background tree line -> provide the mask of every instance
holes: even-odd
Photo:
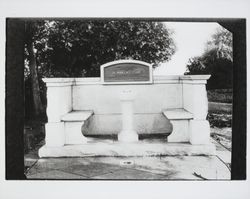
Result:
[[[141,21],[127,21],[105,20],[100,21],[94,20],[90,21],[76,20],[31,20],[26,22],[25,65],[25,89],[26,117],[34,117],[45,116],[46,98],[46,93],[45,86],[41,80],[42,77],[98,77],[100,74],[100,65],[112,61],[120,59],[132,59],[141,60],[153,64],[153,67],[157,67],[161,62],[169,61],[175,52],[176,48],[172,37],[172,33],[162,22]]]
[[[185,74],[191,74],[189,75],[200,74],[212,74],[207,84],[207,89],[225,89],[232,88],[233,72],[233,48],[232,43],[233,39],[232,37],[232,33],[225,29],[221,27],[216,30],[216,31],[212,36],[210,40],[206,43],[205,52],[200,56],[194,57],[190,59],[187,65],[187,70]]]
[[[172,36],[173,32],[160,22],[145,21],[113,20],[37,20],[27,20],[25,27],[26,34],[25,51],[25,89],[26,117],[45,117],[46,99],[46,87],[40,78],[47,77],[98,77],[100,74],[100,65],[112,61],[120,59],[132,59],[141,60],[153,64],[153,67],[157,67],[159,63],[169,61],[176,50],[176,47]],[[190,59],[187,65],[187,70],[185,74],[211,74],[207,87],[208,89],[227,88],[232,88],[232,71],[233,67],[232,44],[232,34],[224,28],[219,28],[207,43],[204,53],[200,56],[194,57]]]

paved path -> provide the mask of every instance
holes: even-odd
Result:
[[[170,180],[178,180],[182,179],[187,180],[197,180],[208,179],[212,180],[221,179],[230,179],[230,173],[224,164],[223,164],[218,157],[214,156],[209,157],[201,156],[175,156],[173,157],[125,157],[127,158],[119,157],[99,157],[77,158],[57,158],[39,159],[37,163],[27,172],[28,179],[105,179],[118,180],[127,179],[150,180],[152,179],[157,180],[161,180],[165,179]]]
[[[134,179],[139,180],[202,180],[206,179],[211,180],[226,180],[230,179],[230,172],[225,164],[225,157],[224,159],[218,156],[166,156],[164,157],[96,157],[74,158],[43,158],[34,163],[27,172],[26,175],[28,179],[75,179],[73,180],[84,179],[89,180],[93,179],[106,180],[130,180]],[[228,157],[224,150],[224,156]]]
[[[215,156],[168,156],[146,157],[95,157],[73,158],[44,158],[38,159],[36,152],[25,155],[25,164],[28,169],[26,175],[28,179],[53,179],[94,180],[207,180],[229,180],[230,176],[231,152],[226,149],[212,138],[212,142],[216,145],[217,155]]]

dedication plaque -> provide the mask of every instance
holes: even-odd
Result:
[[[101,66],[101,75],[102,83],[105,84],[133,84],[152,83],[152,67],[149,63],[133,60],[119,60],[121,61],[116,61],[105,64]]]

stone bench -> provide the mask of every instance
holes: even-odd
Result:
[[[168,118],[173,126],[173,130],[171,134],[168,138],[168,142],[189,142],[192,144],[209,144],[210,130],[208,121],[204,121],[196,120],[195,119],[192,113],[189,112],[184,109],[180,108],[181,109],[173,109],[163,110],[163,114]]]
[[[45,127],[46,133],[46,150],[57,147],[62,147],[73,145],[77,148],[81,145],[90,145],[90,142],[86,143],[86,136],[118,134],[122,129],[123,125],[122,108],[121,92],[129,90],[135,94],[133,101],[133,129],[140,135],[163,134],[168,135],[168,141],[183,144],[200,145],[201,148],[210,144],[210,128],[207,119],[208,105],[206,87],[206,83],[210,75],[156,76],[152,76],[152,66],[146,63],[130,60],[122,60],[104,64],[101,68],[101,77],[97,78],[46,78],[42,80],[46,83],[47,91],[47,110],[48,122]]]
[[[189,123],[193,118],[193,114],[192,114],[184,109],[180,109],[182,108],[178,109],[171,109],[163,110],[163,115],[169,119],[173,126],[173,130],[169,137],[168,138],[168,142],[189,142]]]
[[[193,114],[181,108],[176,108],[178,109],[167,109],[162,111],[163,115],[168,119],[169,119],[172,125],[173,125],[173,129],[172,133],[168,137],[168,142],[189,142],[192,144],[196,144],[193,142],[191,131],[193,116]],[[61,117],[61,122],[65,123],[64,124],[64,128],[65,144],[82,144],[86,143],[87,139],[87,138],[83,136],[82,131],[82,127],[85,123],[94,113],[93,111],[89,110],[85,110],[81,111],[73,111],[66,114]],[[200,132],[199,134],[201,135],[204,133]]]
[[[88,119],[93,115],[93,111],[89,110],[90,111],[84,110],[86,111],[73,111],[66,114],[61,117],[61,122],[64,122],[64,126],[65,144],[82,144],[86,143],[87,139],[83,136],[82,132],[82,128]],[[173,126],[173,130],[169,137],[168,138],[168,142],[190,142],[190,134],[189,130],[190,126],[190,122],[193,118],[193,115],[189,112],[184,109],[178,108],[180,109],[171,109],[163,110],[163,114],[166,118],[170,120],[170,121]]]
[[[64,130],[65,140],[65,144],[83,144],[87,142],[87,138],[83,136],[82,131],[82,127],[87,120],[94,114],[93,111],[89,110],[84,110],[82,111],[73,111],[66,114],[61,117],[61,121],[64,122]]]

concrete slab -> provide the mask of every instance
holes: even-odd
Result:
[[[218,158],[226,164],[231,165],[231,151],[230,151],[227,149],[221,144],[215,140],[213,139],[211,139],[211,141],[216,147],[216,154]]]
[[[122,179],[131,180],[135,180],[139,179],[142,180],[146,180],[151,179],[149,180],[156,179],[163,179],[167,177],[165,176],[156,174],[149,172],[133,169],[122,169],[124,170],[119,170],[114,172],[102,175],[93,177],[93,179],[110,179],[117,180]]]
[[[177,155],[181,156],[188,155],[215,155],[215,147],[213,144],[201,145],[192,145],[188,143],[168,143],[161,140],[156,140],[152,141],[144,140],[132,143],[111,142],[97,140],[88,138],[90,140],[86,144],[76,145],[66,145],[62,147],[48,147],[44,146],[39,149],[39,157],[74,157],[107,156],[140,156],[173,156]]]
[[[45,179],[88,179],[88,177],[79,175],[72,174],[57,170],[51,170],[43,172],[30,175],[29,174],[29,179],[42,179],[40,180]]]
[[[150,180],[202,180],[206,179],[209,180],[230,180],[230,172],[227,167],[220,159],[215,156],[168,156],[166,157],[96,157],[74,158],[43,158],[39,160],[33,168],[32,167],[27,175],[27,179],[100,179],[113,180],[117,179],[121,180],[125,179]],[[124,162],[130,162],[130,164],[124,164]]]
[[[78,159],[71,158],[67,159],[61,158],[50,158],[48,159],[39,159],[36,164],[31,167],[27,172],[27,175],[32,175],[37,173],[46,172],[50,170],[59,169],[60,169],[74,165],[76,165],[80,163],[76,160]]]
[[[78,175],[82,175],[90,177],[92,177],[100,175],[104,175],[121,169],[122,168],[118,166],[120,165],[115,165],[99,162],[91,162],[87,163],[88,161],[87,159],[83,164],[79,164],[70,166],[69,167],[61,168],[61,170],[65,172],[74,174]]]
[[[135,169],[165,176],[164,179],[175,179],[196,180],[202,180],[193,174],[195,173],[202,176],[207,179],[213,180],[220,179],[230,179],[230,172],[224,163],[219,160],[216,156],[167,156],[163,157],[131,157],[127,158],[115,157],[92,158],[93,163],[97,161],[108,164],[117,165],[121,166],[123,168]],[[121,161],[129,161],[133,163],[129,165],[121,165]]]

